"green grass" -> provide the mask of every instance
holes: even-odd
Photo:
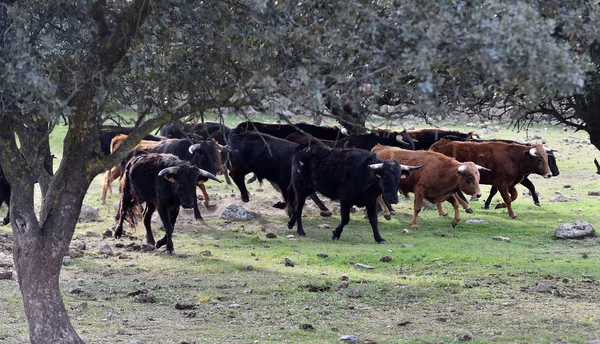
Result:
[[[548,146],[558,149],[559,177],[546,180],[538,176],[531,177],[541,195],[541,207],[534,206],[531,197],[522,195],[523,187],[517,187],[521,194],[513,206],[519,219],[510,219],[504,210],[482,210],[482,201],[472,203],[474,214],[461,213],[463,221],[455,228],[451,228],[451,217],[439,217],[435,208],[423,210],[419,216],[419,230],[405,233],[401,229],[410,228],[413,200],[403,200],[395,207],[398,214],[389,222],[380,217],[380,230],[389,245],[376,245],[362,209],[353,214],[339,241],[330,241],[331,231],[339,223],[339,213],[330,218],[319,218],[313,205],[309,203],[305,220],[306,237],[287,239],[296,232],[286,229],[284,213],[269,206],[280,198],[269,185],[250,184],[251,200],[245,206],[262,214],[258,219],[245,222],[227,222],[202,207],[205,224],[195,222],[189,212],[183,212],[176,226],[174,242],[177,255],[172,258],[161,251],[142,252],[116,248],[115,244],[142,243],[144,228],[138,227],[133,239],[104,239],[85,236],[88,231],[101,233],[113,226],[113,202],[118,201],[117,184],[112,185],[115,193],[103,207],[99,203],[101,175],[94,180],[85,201],[100,209],[103,222],[78,224],[73,245],[86,242],[85,255],[64,266],[61,277],[63,296],[74,326],[86,342],[95,343],[180,343],[185,340],[206,343],[335,343],[345,333],[382,343],[458,342],[459,335],[470,334],[472,343],[583,343],[600,338],[600,256],[597,240],[566,241],[553,239],[553,231],[558,224],[576,220],[588,221],[598,228],[598,196],[587,196],[587,191],[599,191],[598,178],[592,161],[598,151],[592,145],[565,144],[564,139],[586,140],[587,135],[539,125],[532,128],[531,134],[539,134],[548,141]],[[27,341],[27,331],[17,281],[0,281],[0,342],[22,343]],[[218,204],[240,203],[237,187],[211,183],[208,190]],[[157,298],[155,303],[139,303],[127,293],[143,289]],[[554,203],[548,201],[557,191],[577,197],[578,202]],[[196,303],[195,316],[174,308],[177,302]],[[525,134],[502,130],[484,137],[523,138]],[[547,283],[558,290],[558,294],[533,292],[537,283]],[[101,242],[109,243],[116,255],[106,257],[97,252]],[[52,138],[52,147],[60,158],[60,128]],[[473,225],[464,223],[469,219],[485,219],[489,224]],[[354,263],[370,264],[374,270],[355,270]],[[510,237],[509,243],[492,240],[496,235]],[[350,298],[346,293],[360,290],[360,298]],[[309,292],[309,286],[330,289],[320,292]],[[294,261],[295,267],[284,266],[285,257]],[[312,324],[313,330],[300,330],[300,324]],[[266,232],[276,233],[277,239],[266,239]],[[71,293],[75,287],[83,289],[87,294]],[[380,262],[382,256],[391,256],[391,262]],[[452,127],[465,131],[469,128],[463,124]],[[490,187],[485,186],[482,191],[486,197]],[[317,228],[321,224],[328,224],[333,228]],[[0,228],[0,233],[8,232],[10,228]],[[573,189],[562,188],[569,183]]]

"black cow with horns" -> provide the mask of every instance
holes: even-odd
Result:
[[[350,210],[353,205],[366,207],[369,220],[372,228],[375,241],[382,244],[386,243],[379,233],[378,227],[376,205],[377,199],[381,194],[388,203],[398,204],[398,196],[397,187],[401,177],[410,175],[409,171],[417,169],[422,166],[402,166],[398,162],[378,159],[375,154],[361,149],[330,149],[326,147],[315,145],[308,146],[303,145],[298,148],[292,162],[292,181],[288,190],[289,194],[288,199],[293,203],[289,204],[290,218],[288,222],[288,228],[292,229],[297,221],[297,235],[305,236],[302,223],[302,211],[306,196],[315,192],[319,192],[327,197],[340,201],[341,222],[332,233],[332,240],[339,239],[344,227],[350,221]]]
[[[114,235],[116,239],[123,235],[123,222],[127,219],[134,227],[136,222],[134,212],[135,207],[145,201],[146,205],[143,214],[143,221],[146,231],[147,243],[158,248],[166,244],[166,250],[169,254],[174,255],[172,237],[174,226],[181,206],[187,209],[192,208],[195,202],[196,196],[195,188],[198,181],[202,178],[207,178],[220,182],[213,174],[192,165],[187,161],[182,160],[171,154],[141,153],[127,163],[121,183],[121,197],[118,222]],[[156,243],[151,228],[151,220],[153,212],[158,210],[166,235]]]

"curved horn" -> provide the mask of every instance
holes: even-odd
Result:
[[[558,150],[546,147],[544,147],[545,151],[550,153],[553,152],[558,152]]]
[[[481,170],[487,171],[491,171],[491,170],[485,167],[475,164],[478,169]]]
[[[179,168],[180,167],[168,167],[163,169],[158,173],[158,175],[159,177],[164,176],[168,174],[176,174]]]
[[[217,147],[221,150],[227,152],[233,152],[234,150],[230,148],[226,145],[222,145],[217,143]]]
[[[399,133],[396,137],[396,141],[402,144],[408,145],[408,143],[404,141],[400,134]]]
[[[382,163],[375,163],[377,164],[372,164],[368,165],[369,168],[374,170],[378,170],[382,168],[384,164]]]
[[[193,154],[195,150],[201,149],[200,148],[202,145],[202,143],[197,143],[199,144],[194,144],[190,146],[188,150],[190,154]]]
[[[401,164],[401,169],[406,171],[410,171],[419,169],[425,165],[416,166],[402,165]]]
[[[205,170],[198,168],[199,171],[201,176],[211,179],[220,183],[222,183],[221,182],[216,176]]]
[[[534,147],[529,150],[529,154],[534,157],[537,157],[538,156],[536,147]]]
[[[458,167],[458,171],[459,173],[463,173],[467,172],[468,166],[464,164]]]

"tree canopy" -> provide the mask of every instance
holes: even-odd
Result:
[[[33,342],[54,338],[57,342],[80,342],[68,321],[57,283],[61,260],[74,231],[78,211],[90,182],[98,173],[115,164],[145,134],[159,126],[182,117],[226,108],[241,109],[250,106],[277,114],[285,110],[335,118],[347,126],[360,128],[372,114],[396,119],[408,114],[443,116],[454,111],[468,112],[482,116],[506,116],[521,121],[545,117],[590,133],[591,143],[600,148],[600,47],[600,5],[595,1],[578,0],[396,1],[391,0],[338,2],[319,1],[219,0],[174,0],[162,2],[146,0],[46,1],[0,2],[0,91],[1,108],[0,162],[15,193],[11,208],[16,245],[15,258]],[[100,153],[99,133],[104,125],[128,122],[118,112],[125,107],[136,110],[135,130],[119,150],[107,158]],[[60,122],[68,125],[60,168],[53,172],[48,133]],[[33,183],[40,182],[45,197],[39,214],[33,211]],[[56,315],[55,330],[41,322],[49,313]],[[49,275],[34,274],[36,264],[48,264]],[[52,292],[41,294],[35,289],[37,283],[45,283]],[[381,112],[381,105],[392,105],[393,111]]]

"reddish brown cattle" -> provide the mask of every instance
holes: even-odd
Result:
[[[460,162],[442,154],[430,151],[411,151],[389,146],[377,145],[371,150],[381,159],[397,161],[403,165],[424,165],[421,169],[412,172],[408,178],[401,179],[398,186],[401,193],[407,198],[410,192],[414,192],[414,212],[411,224],[413,229],[418,229],[417,217],[422,207],[422,202],[424,198],[438,206],[438,212],[443,216],[447,215],[441,207],[441,202],[446,200],[452,204],[454,209],[454,218],[452,222],[454,228],[460,220],[459,205],[457,198],[453,194],[460,190],[476,197],[480,197],[479,181],[480,177],[479,170],[484,168],[471,162]],[[382,199],[378,200],[387,213],[387,209]]]
[[[457,142],[443,139],[432,145],[431,150],[442,153],[461,161],[472,161],[488,168],[492,171],[482,171],[481,176],[481,183],[492,185],[498,189],[508,210],[508,214],[512,219],[517,217],[510,204],[519,197],[515,187],[527,174],[534,173],[541,175],[545,178],[549,178],[553,175],[548,165],[548,156],[542,144],[530,146],[515,143],[493,142]]]
[[[105,204],[106,194],[107,196],[107,190],[112,196],[112,189],[111,185],[114,180],[120,176],[121,172],[120,166],[116,164],[111,170],[107,170],[104,175],[103,184],[101,194],[101,204]],[[128,135],[124,134],[118,134],[111,139],[110,146],[110,153],[112,154],[124,141]],[[135,148],[144,148],[153,145],[157,143],[157,141],[149,140],[141,140]]]

